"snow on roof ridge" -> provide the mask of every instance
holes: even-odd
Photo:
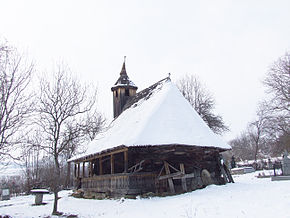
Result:
[[[140,105],[140,100],[144,100],[145,97],[147,101],[148,100],[152,94],[161,88],[167,82],[171,82],[171,79],[168,77],[165,78],[155,83],[147,88],[144,89],[137,93],[136,94],[136,95],[131,97],[125,105],[123,109],[123,113],[126,109],[132,108],[130,107],[134,106],[134,108],[136,103],[139,107],[138,103],[138,101]]]

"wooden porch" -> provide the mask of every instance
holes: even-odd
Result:
[[[227,182],[234,182],[221,164],[219,150],[212,148],[206,148],[187,146],[158,146],[145,147],[133,147],[129,148],[123,147],[104,153],[92,155],[75,161],[75,187],[82,190],[86,193],[103,193],[107,196],[141,195],[150,192],[158,194],[163,193],[173,194],[190,191],[204,187],[210,184],[224,184]]]
[[[110,175],[112,174],[83,178],[81,181],[81,186],[84,191],[91,192],[105,193],[108,195],[113,196],[136,195],[145,193],[150,192],[155,192],[156,186],[155,187],[156,174],[143,172],[144,173],[134,173],[136,174],[124,173],[116,174]]]

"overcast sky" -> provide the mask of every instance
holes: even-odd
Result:
[[[193,0],[189,1],[157,0],[132,1],[124,0],[109,1],[87,0],[77,1],[51,0],[47,1],[35,0],[0,0],[0,38],[6,38],[8,42],[26,53],[36,64],[38,73],[51,72],[53,65],[61,60],[67,63],[71,69],[81,80],[98,85],[99,92],[98,101],[101,110],[108,118],[112,118],[112,96],[110,88],[119,77],[124,55],[127,56],[126,66],[129,77],[141,90],[167,76],[170,71],[173,81],[187,74],[194,74],[198,76],[215,97],[217,105],[216,110],[224,119],[232,131],[224,135],[225,140],[231,139],[240,133],[255,116],[256,107],[259,100],[265,96],[262,81],[270,65],[279,57],[290,50],[290,0],[261,0],[221,1]]]

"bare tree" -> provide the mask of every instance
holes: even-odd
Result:
[[[249,135],[251,138],[254,145],[254,158],[255,164],[257,161],[257,157],[259,149],[264,140],[263,138],[265,135],[265,131],[267,123],[268,116],[267,112],[268,112],[264,105],[260,104],[258,109],[257,112],[257,116],[256,120],[250,123],[248,129]]]
[[[21,161],[25,162],[22,164],[24,177],[26,181],[25,184],[25,193],[29,193],[32,188],[35,188],[40,181],[40,156],[41,150],[39,146],[25,146],[24,148],[23,146],[22,154],[23,160]]]
[[[78,140],[81,134],[81,129],[79,127],[84,115],[92,109],[96,99],[96,91],[91,95],[89,95],[87,87],[82,87],[76,80],[69,76],[69,69],[63,65],[59,65],[54,75],[54,79],[52,82],[43,79],[41,82],[41,93],[39,99],[39,104],[38,109],[39,117],[38,124],[42,130],[45,137],[45,139],[43,147],[53,156],[55,167],[53,179],[53,184],[51,184],[51,188],[54,193],[54,201],[53,214],[60,214],[57,210],[58,194],[60,187],[60,179],[61,174],[60,167],[60,158],[75,141]]]
[[[259,138],[258,144],[257,141],[257,137],[252,129],[251,130],[247,129],[247,130],[243,132],[237,137],[230,141],[229,142],[232,148],[232,151],[236,159],[240,161],[247,160],[251,160],[256,159],[253,166],[257,167],[257,160],[260,158],[267,158],[271,156],[271,151],[272,153],[271,147],[269,143],[268,138],[264,137]]]
[[[91,141],[95,138],[97,134],[101,131],[105,124],[106,120],[103,115],[98,112],[96,107],[86,113],[82,120],[79,121],[77,125],[74,126],[70,124],[67,125],[67,132],[66,134],[68,138],[68,142],[64,152],[64,158],[67,160],[76,155],[84,152],[80,145],[86,142]],[[66,178],[65,181],[65,187],[69,187],[72,185],[71,180],[71,164],[69,161],[67,164]]]
[[[22,142],[21,134],[26,127],[27,119],[31,114],[32,110],[32,106],[31,102],[32,96],[29,92],[28,87],[30,83],[33,70],[33,63],[28,64],[21,55],[17,52],[15,48],[9,46],[5,43],[0,44],[0,99],[1,103],[0,108],[0,160],[8,157],[16,158],[9,152]]]
[[[270,135],[275,143],[274,147],[276,148],[276,151],[281,150],[281,151],[286,150],[290,151],[290,147],[289,143],[290,139],[290,53],[286,53],[285,55],[281,57],[275,62],[273,64],[268,72],[267,76],[263,82],[266,87],[270,98],[265,104],[269,114],[267,121],[267,127],[266,125],[267,134]],[[278,145],[283,149],[278,149]]]
[[[187,75],[177,81],[177,86],[183,95],[189,102],[196,111],[208,125],[214,132],[218,134],[222,134],[224,132],[229,130],[227,126],[225,125],[223,120],[221,116],[214,113],[215,103],[213,96],[210,93],[201,83],[197,77],[192,75],[190,76]]]
[[[243,154],[249,154],[248,150],[252,150],[252,156],[246,155],[250,159],[254,158],[255,162],[258,156],[276,156],[281,154],[285,150],[290,151],[290,54],[286,53],[283,57],[279,58],[270,68],[266,77],[263,82],[267,89],[269,95],[268,99],[259,104],[256,120],[250,123],[246,132],[229,143],[233,146],[233,151],[239,156],[246,156]]]
[[[253,158],[253,154],[255,149],[252,145],[251,138],[248,133],[249,132],[245,131],[239,136],[229,142],[230,146],[231,145],[234,156],[240,161],[245,160],[249,160]]]
[[[284,111],[289,113],[290,111],[290,53],[286,53],[284,56],[279,58],[271,67],[264,81],[264,85],[266,86],[268,92],[271,96],[271,102],[272,110],[277,111]]]
[[[82,127],[81,126],[84,135],[86,135],[89,141],[92,141],[101,130],[104,126],[106,122],[106,120],[102,114],[101,114],[96,110],[93,111],[88,113],[87,112],[85,119],[84,119]]]

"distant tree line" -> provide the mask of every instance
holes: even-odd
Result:
[[[267,92],[267,98],[261,102],[258,106],[256,114],[256,119],[250,122],[246,130],[241,133],[238,137],[229,142],[233,149],[233,153],[238,160],[257,160],[257,158],[266,158],[275,156],[279,156],[285,151],[290,152],[290,53],[286,53],[286,54],[273,63],[268,72],[263,82]]]
[[[72,74],[68,66],[64,64],[58,64],[54,70],[36,78],[33,73],[40,75],[34,64],[30,62],[13,47],[6,42],[0,42],[0,98],[1,102],[0,111],[0,163],[6,163],[10,160],[20,161],[24,168],[25,181],[22,185],[28,193],[32,188],[43,187],[48,187],[55,195],[53,214],[58,214],[57,205],[58,193],[62,188],[71,187],[71,168],[67,161],[72,156],[84,151],[83,145],[94,139],[105,123],[105,119],[99,112],[96,104],[97,94],[97,88],[81,84]]]

